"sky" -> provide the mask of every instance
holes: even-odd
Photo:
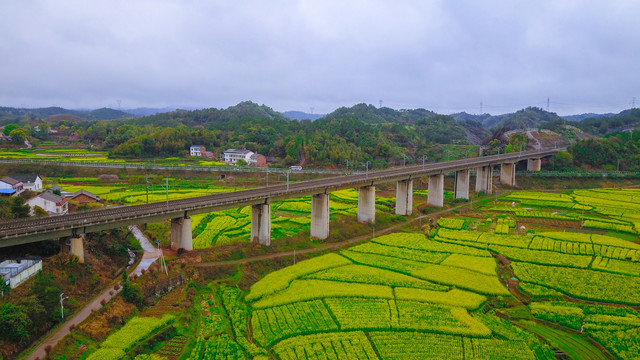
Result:
[[[0,1],[0,106],[132,109],[139,107],[225,108],[247,100],[281,111],[296,110],[320,114],[361,103],[400,109],[423,108],[445,114],[458,112],[502,114],[534,105],[562,115],[615,112],[640,104],[640,1],[626,0],[502,0],[414,0],[295,1],[291,0],[236,1],[198,0],[80,0]]]

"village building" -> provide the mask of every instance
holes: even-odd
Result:
[[[0,189],[11,189],[16,191],[13,195],[18,195],[24,191],[23,184],[22,182],[18,180],[8,176],[6,176],[0,179]]]
[[[67,196],[66,195],[67,199],[76,201],[80,204],[84,204],[94,202],[100,202],[101,199],[96,195],[89,192],[85,190],[80,190],[78,191]]]
[[[24,190],[29,190],[37,192],[43,190],[43,182],[39,175],[27,174],[25,175],[12,175],[11,177],[22,182]]]
[[[253,154],[248,162],[248,164],[256,167],[266,167],[267,165],[267,159],[264,155],[258,154]]]
[[[204,146],[198,145],[194,145],[190,147],[190,156],[195,157],[201,157],[206,150]]]
[[[255,154],[251,151],[244,149],[227,149],[223,154],[224,162],[230,165],[234,165],[237,164],[238,160],[244,160],[248,164],[251,162],[251,156]]]
[[[34,209],[37,205],[51,215],[63,215],[68,213],[68,201],[67,199],[47,191],[33,198],[28,200],[27,203],[31,208],[30,214],[33,215]]]

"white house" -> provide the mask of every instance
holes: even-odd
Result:
[[[22,182],[24,190],[29,190],[37,192],[43,189],[43,183],[41,178],[37,175],[27,174],[29,175],[12,175],[12,179],[13,178]]]
[[[33,215],[33,210],[37,205],[46,211],[51,215],[65,215],[68,211],[68,201],[67,199],[49,192],[45,192],[33,198],[28,200],[27,203],[31,208],[31,215]]]
[[[223,153],[224,161],[228,164],[236,164],[238,160],[244,160],[249,165],[252,161],[252,155],[255,154],[251,151],[243,149],[228,149]]]
[[[204,146],[198,145],[194,145],[190,147],[190,156],[194,157],[198,157],[202,156],[205,151],[206,153],[206,150]]]
[[[6,176],[0,179],[0,189],[11,189],[15,190],[15,191],[14,195],[18,195],[24,191],[23,184],[22,182],[18,180],[11,177]]]

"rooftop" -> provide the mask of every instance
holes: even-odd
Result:
[[[21,183],[21,181],[8,176],[6,176],[2,178],[1,177],[0,181],[2,181],[6,183],[11,185],[15,185],[19,183]]]
[[[18,180],[24,183],[32,183],[36,181],[36,180],[39,176],[38,175],[30,174],[23,174],[21,175],[12,175],[11,178]]]
[[[252,153],[251,151],[244,149],[228,149],[224,152],[229,154],[233,153],[238,154],[247,154]]]

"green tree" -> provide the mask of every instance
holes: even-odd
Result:
[[[29,331],[32,327],[32,323],[24,308],[8,302],[3,302],[0,306],[0,329],[2,329],[2,337],[3,337],[12,342],[23,343],[27,341],[30,335]]]
[[[30,209],[29,205],[25,203],[24,199],[20,197],[12,197],[11,202],[11,209],[12,217],[15,218],[24,218],[29,217]]]
[[[143,305],[143,299],[142,292],[139,286],[131,283],[127,273],[124,271],[122,277],[122,296],[124,300],[137,306],[140,307]]]
[[[24,144],[24,143],[27,138],[27,134],[25,130],[21,128],[17,128],[13,130],[9,133],[9,134],[14,144],[20,145]]]
[[[33,210],[34,216],[37,217],[45,217],[49,216],[48,212],[39,206],[35,206]]]
[[[44,314],[47,314],[50,321],[57,322],[60,320],[60,316],[59,299],[62,292],[60,286],[54,283],[54,278],[51,272],[46,272],[40,271],[34,278],[34,280],[31,285],[31,293],[35,295],[38,303],[44,308]]]
[[[6,137],[7,136],[15,129],[20,127],[16,124],[9,124],[3,127],[3,133]]]

